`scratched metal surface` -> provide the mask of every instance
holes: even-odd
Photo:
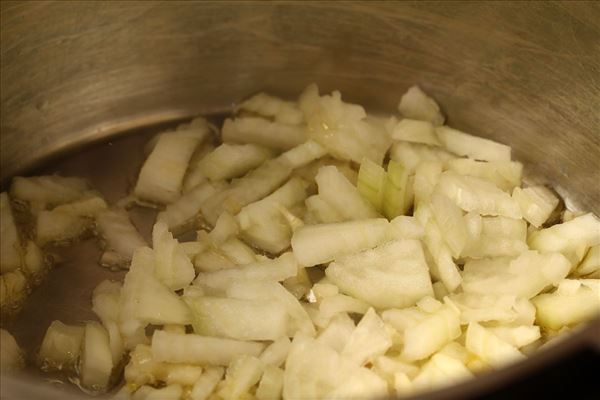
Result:
[[[308,82],[317,81],[323,90],[340,89],[348,99],[368,105],[371,110],[393,111],[402,92],[415,81],[437,98],[455,127],[513,145],[516,158],[526,163],[530,179],[550,183],[575,207],[600,212],[600,70],[600,3],[422,3],[320,3],[126,2],[112,3],[2,2],[1,9],[0,173],[3,181],[17,173],[29,172],[43,160],[135,128],[148,127],[199,113],[213,113],[228,109],[232,102],[262,89],[285,96],[295,96]],[[73,254],[30,299],[25,312],[35,316],[14,324],[28,347],[38,344],[49,321],[59,317],[68,322],[92,317],[88,307],[91,290],[100,279],[119,277],[94,265],[98,252],[90,241]],[[124,138],[126,145],[116,150],[103,145],[77,154],[60,165],[80,175],[88,175],[110,200],[125,191],[141,155],[131,157],[125,149],[134,148],[135,139]],[[486,390],[505,384],[598,336],[598,325],[549,352],[544,352],[522,364],[479,379],[463,387],[437,395],[444,397]],[[24,384],[32,375],[38,383],[40,376],[32,373],[20,381],[5,383],[2,394],[9,388],[40,391],[35,397],[56,397],[43,386]],[[148,216],[138,215],[135,220],[142,225]]]

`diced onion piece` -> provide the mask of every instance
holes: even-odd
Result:
[[[391,238],[396,240],[401,239],[420,239],[425,235],[425,231],[422,225],[417,221],[415,217],[403,216],[398,216],[390,221],[389,228],[389,233]]]
[[[360,321],[348,339],[341,353],[341,355],[346,357],[357,365],[361,366],[379,356],[383,355],[392,345],[391,337],[387,331],[384,323],[372,307],[370,308]]]
[[[479,240],[481,236],[483,229],[483,218],[478,214],[474,212],[467,212],[464,216],[468,236],[470,244]]]
[[[208,273],[200,273],[194,283],[214,289],[225,289],[230,286],[233,282],[241,280],[278,281],[282,281],[292,276],[296,275],[298,263],[291,252],[286,252],[276,259],[268,259],[264,261],[259,261],[239,267],[226,269]]]
[[[124,377],[127,384],[132,384],[138,386],[146,384],[153,384],[158,381],[158,376],[161,370],[160,367],[162,364],[153,359],[151,347],[145,344],[138,344],[129,354],[129,360],[124,370]]]
[[[167,226],[162,222],[158,222],[153,226],[152,237],[155,259],[154,268],[156,277],[163,283],[172,290],[178,290],[183,288],[190,284],[195,276],[195,271],[192,263],[183,250],[178,242],[168,230]]]
[[[515,347],[504,341],[476,322],[471,322],[468,327],[466,337],[466,348],[479,357],[482,361],[495,367],[499,367],[509,363],[515,362],[524,358],[523,354]]]
[[[208,135],[208,129],[198,129],[186,131],[170,132],[160,136],[156,145],[142,167],[133,193],[141,199],[162,204],[169,204],[178,199],[180,195],[184,176],[191,158],[196,148]]]
[[[312,283],[310,278],[305,267],[301,265],[298,265],[297,273],[295,276],[285,279],[282,283],[285,289],[293,295],[297,300],[303,299],[308,296],[311,289],[311,285]]]
[[[258,356],[265,347],[262,343],[235,340],[222,338],[208,337],[192,334],[186,334],[172,333],[159,330],[154,332],[152,340],[152,351],[154,358],[158,361],[173,363],[183,363],[195,365],[203,365],[226,366],[230,364],[233,360],[242,355]]]
[[[328,262],[345,255],[355,253],[372,248],[383,242],[387,239],[388,223],[387,219],[369,219],[328,224],[314,225],[307,225],[294,232],[291,243],[295,256],[300,264],[308,267]]]
[[[393,127],[392,134],[392,139],[401,141],[405,141],[430,145],[437,146],[441,145],[435,132],[435,128],[432,122],[406,118],[404,118]]]
[[[568,258],[575,266],[582,258],[589,247],[600,244],[600,220],[594,214],[590,213],[575,218],[569,221],[538,231],[531,235],[528,241],[530,248],[542,252],[560,252]]]
[[[517,298],[513,307],[516,314],[515,318],[513,318],[512,323],[517,325],[519,324],[528,325],[532,325],[535,320],[535,316],[536,312],[535,307],[532,302],[527,299],[520,297],[522,298]]]
[[[268,252],[277,254],[289,247],[292,235],[292,231],[284,216],[280,211],[280,207],[292,207],[297,204],[303,202],[307,195],[305,182],[299,178],[292,178],[280,188],[268,196],[243,208],[237,216],[238,221],[242,232],[242,236],[251,244]]]
[[[20,249],[21,247],[16,225],[13,217],[9,198],[6,192],[2,192],[0,195],[0,216],[1,236],[0,267],[0,272],[4,273],[12,271],[20,267],[21,263]]]
[[[255,395],[258,400],[276,400],[281,398],[283,387],[283,383],[284,371],[280,368],[272,366],[266,366],[264,372],[257,389]]]
[[[109,209],[102,212],[97,216],[96,225],[106,244],[106,249],[101,259],[101,264],[106,265],[110,265],[127,266],[131,259],[135,250],[140,247],[147,246],[146,242],[131,221],[125,209]],[[112,261],[107,264],[110,259]]]
[[[404,117],[419,120],[428,121],[436,125],[442,125],[444,122],[444,117],[441,112],[440,108],[433,98],[429,97],[419,86],[415,85],[409,88],[403,95],[397,108]]]
[[[431,195],[431,209],[437,224],[447,245],[451,251],[454,258],[458,258],[467,244],[467,232],[465,223],[462,212],[459,207],[455,204],[446,196],[436,191]]]
[[[84,326],[79,326],[67,325],[57,320],[51,323],[46,332],[39,352],[39,359],[44,369],[56,369],[60,370],[74,366],[78,359],[84,334]]]
[[[404,347],[401,355],[404,360],[411,361],[425,359],[461,335],[459,312],[450,306],[445,305],[434,313],[429,315],[414,325],[407,328],[404,332]]]
[[[227,295],[232,298],[240,299],[259,300],[267,300],[273,303],[278,303],[284,306],[287,312],[292,319],[294,323],[287,327],[291,337],[298,330],[314,336],[315,331],[308,315],[295,297],[280,284],[274,281],[244,280],[240,280],[231,284],[227,289]]]
[[[458,174],[477,177],[491,181],[499,188],[510,193],[515,188],[520,186],[521,182],[523,166],[520,162],[512,161],[481,161],[465,158],[457,158],[449,161],[448,165],[448,169]]]
[[[317,191],[317,185],[314,179],[317,174],[319,169],[324,166],[332,165],[338,168],[338,169],[353,185],[357,185],[358,173],[353,168],[351,163],[348,161],[342,161],[326,155],[294,170],[293,175],[300,177],[309,183],[309,192],[313,193]]]
[[[316,315],[318,319],[313,321],[319,326],[323,327],[327,326],[333,317],[342,313],[365,314],[369,308],[369,304],[353,297],[341,294],[337,294],[332,296],[324,298],[319,305],[319,315]]]
[[[397,142],[393,144],[390,153],[390,159],[401,163],[406,167],[410,174],[413,174],[420,163],[428,161],[433,161],[442,163],[442,165],[446,165],[451,160],[456,158],[456,156],[440,148],[426,145],[407,142]]]
[[[560,201],[550,190],[543,186],[534,186],[522,189],[519,187],[515,187],[511,196],[516,200],[520,207],[524,218],[533,225],[539,228],[546,222]]]
[[[197,272],[212,272],[236,267],[236,262],[219,250],[214,248],[209,248],[194,256],[194,267]],[[252,262],[257,260],[253,260]]]
[[[200,169],[199,164],[206,155],[210,153],[215,149],[215,145],[210,141],[201,144],[197,147],[189,162],[188,168],[184,177],[182,185],[182,193],[184,194],[188,193],[197,186],[207,181],[207,178]]]
[[[175,384],[160,388],[156,388],[148,386],[143,386],[138,389],[133,395],[131,400],[180,400],[183,393],[182,386]]]
[[[457,267],[452,258],[451,252],[444,240],[440,229],[436,221],[431,217],[425,220],[425,241],[426,249],[430,254],[432,261],[429,265],[431,275],[436,278],[442,281],[449,293],[452,292],[461,284],[461,276]],[[421,207],[422,211],[426,207]]]
[[[13,336],[5,329],[0,329],[0,367],[3,375],[8,372],[20,369],[25,365],[22,351]]]
[[[396,395],[401,396],[405,396],[409,394],[414,390],[412,383],[410,379],[406,373],[400,372],[395,372],[393,375],[392,387]]]
[[[61,212],[80,217],[96,218],[99,214],[107,209],[107,204],[104,199],[97,195],[92,195],[92,196],[81,199],[70,203],[57,206],[50,212]]]
[[[256,169],[250,172],[242,178],[235,181],[226,189],[211,196],[199,206],[203,216],[209,223],[214,225],[217,219],[223,211],[227,211],[234,215],[238,213],[243,207],[268,195],[278,188],[291,175],[291,169],[275,158],[274,160],[269,160]]]
[[[119,319],[121,332],[125,341],[126,348],[131,348],[141,340],[145,339],[143,328],[149,323],[162,325],[167,324],[180,324],[185,325],[191,323],[191,316],[188,308],[183,301],[154,275],[154,252],[148,248],[139,248],[134,254],[130,269],[125,278],[121,295],[121,303]]]
[[[349,373],[357,367],[343,359],[336,351],[312,338],[302,335],[295,335],[285,366],[284,376],[283,399],[309,399],[324,398],[343,382],[348,382]]]
[[[256,254],[253,249],[240,240],[234,237],[230,237],[230,238],[220,245],[219,249],[228,259],[232,260],[235,264],[240,265],[245,265],[257,261]]]
[[[249,396],[249,390],[258,383],[264,370],[264,364],[257,358],[253,356],[243,355],[232,361],[227,369],[225,379],[217,393],[220,396],[225,399],[239,399]]]
[[[119,308],[122,285],[120,282],[116,282],[105,280],[98,285],[94,290],[92,297],[92,309],[100,319],[103,325],[107,330],[109,337],[109,341],[114,364],[117,365],[120,361],[124,351],[123,340],[120,333],[118,324],[119,316]]]
[[[359,368],[351,371],[347,381],[339,384],[333,391],[326,396],[326,398],[339,400],[346,399],[363,399],[372,396],[375,398],[383,398],[389,394],[387,384],[384,380],[371,370],[367,368]]]
[[[470,360],[474,359],[474,355],[470,354],[468,350],[464,346],[457,341],[454,341],[449,343],[440,350],[437,354],[442,354],[449,357],[456,359],[464,364],[468,364]]]
[[[35,284],[39,284],[47,271],[48,267],[42,250],[34,241],[30,240],[27,243],[24,249],[25,253],[23,257],[23,263],[22,268],[30,283]]]
[[[196,382],[193,386],[192,390],[189,396],[191,400],[204,400],[208,399],[211,393],[212,393],[223,376],[225,370],[221,367],[207,367],[205,371]]]
[[[394,374],[399,372],[404,374],[408,377],[412,377],[416,376],[419,371],[419,367],[404,361],[399,358],[383,355],[385,356],[380,356],[374,359],[373,364],[374,370],[381,375],[386,375],[393,380]]]
[[[107,209],[107,204],[102,198],[94,196],[58,206],[50,211],[41,211],[38,216],[36,227],[36,239],[39,245],[43,245],[52,242],[62,242],[76,239],[86,232],[92,226],[94,218],[103,211]]]
[[[288,150],[306,141],[307,137],[306,130],[303,126],[285,124],[278,122],[273,122],[263,118],[251,117],[240,117],[233,119],[226,119],[222,128],[222,138],[224,142],[255,144],[279,150]]]
[[[213,245],[219,246],[231,237],[235,237],[239,232],[240,228],[235,218],[229,213],[225,210],[219,217],[216,222],[214,227],[207,236]]]
[[[192,386],[200,379],[203,374],[203,368],[195,365],[167,363],[158,361],[154,359],[151,347],[145,344],[141,344],[136,346],[129,356],[129,363],[126,365],[124,374],[127,384],[132,385],[139,386],[147,384],[156,385],[164,381],[167,385],[174,384],[178,384],[184,386]]]
[[[454,358],[441,353],[437,353],[423,366],[419,374],[413,379],[412,383],[415,389],[426,389],[437,388],[450,385],[455,384],[465,379],[473,377],[473,375],[465,365],[460,361]]]
[[[183,195],[176,201],[166,206],[164,210],[158,213],[157,217],[157,221],[165,222],[170,230],[177,231],[182,231],[191,223],[193,223],[195,218],[199,215],[202,204],[210,197],[226,189],[226,184],[222,182],[204,182]]]
[[[349,182],[347,178],[334,166],[325,166],[320,169],[315,178],[319,189],[319,195],[323,200],[331,205],[347,220],[352,220],[370,218],[376,218],[378,214],[371,204],[361,196],[357,188]]]
[[[417,302],[416,306],[423,311],[427,313],[433,313],[437,311],[442,307],[442,303],[439,301],[430,296],[427,296],[422,298]]]
[[[461,324],[466,325],[471,322],[496,322],[499,324],[524,325],[532,325],[535,319],[535,308],[529,300],[506,294],[505,295],[462,293],[450,295],[445,301],[452,304],[457,307],[460,311]]]
[[[261,92],[244,101],[239,105],[238,109],[252,112],[260,115],[264,117],[272,117],[276,121],[285,124],[297,125],[302,123],[304,118],[302,112],[294,102],[286,101],[268,94]]]
[[[573,220],[574,218],[582,216],[586,214],[586,212],[578,211],[573,211],[566,209],[562,212],[561,219],[563,223],[566,222]]]
[[[369,159],[364,159],[361,163],[358,175],[357,188],[360,194],[371,203],[371,204],[377,211],[381,211],[383,203],[384,187],[386,180],[386,172],[384,168]]]
[[[585,279],[580,281],[572,280],[565,280],[561,282],[555,292],[541,294],[531,300],[537,309],[536,322],[541,326],[548,329],[558,330],[565,326],[571,326],[593,318],[600,314],[600,279]]]
[[[287,166],[293,169],[304,167],[314,161],[319,159],[327,154],[326,149],[318,143],[312,140],[307,140],[307,141],[285,152],[278,157],[278,160]]]
[[[282,336],[269,345],[262,353],[259,358],[265,365],[269,365],[275,367],[279,367],[283,365],[288,354],[291,345],[291,341],[286,337]]]
[[[88,322],[85,326],[83,347],[82,347],[80,364],[79,368],[81,381],[82,386],[97,391],[103,391],[107,389],[109,384],[111,373],[114,366],[109,343],[109,339],[107,331],[97,322]]]
[[[386,178],[383,189],[382,209],[383,213],[388,219],[392,219],[407,212],[410,207],[410,200],[408,194],[410,191],[409,173],[402,163],[391,160],[389,161]]]
[[[523,347],[538,340],[541,336],[540,330],[539,326],[531,326],[519,325],[517,326],[497,326],[488,328],[490,332],[491,332],[499,338],[517,348]]]
[[[345,219],[341,213],[333,206],[324,200],[320,195],[314,195],[307,198],[305,202],[307,210],[318,222],[323,223],[332,223],[341,222]]]
[[[304,221],[300,218],[296,216],[293,212],[291,212],[289,208],[279,205],[276,207],[293,233],[298,229],[304,226]],[[306,211],[302,203],[298,203],[293,207],[297,210],[299,209]],[[300,214],[300,212],[297,213]]]
[[[456,129],[451,128],[447,126],[440,126],[435,129],[439,139],[447,150],[460,156],[466,156],[473,159],[487,161],[501,161],[506,162],[511,161],[511,149],[510,147],[488,139],[467,134]]]
[[[331,317],[326,327],[322,329],[317,338],[317,342],[325,344],[336,351],[340,353],[342,352],[349,340],[355,330],[355,326],[354,322],[347,313],[340,312]]]
[[[592,274],[598,274],[598,271],[600,271],[600,245],[596,245],[591,247],[583,260],[576,270],[576,274],[580,276],[584,276]]]
[[[308,127],[309,137],[323,145],[334,157],[359,163],[366,157],[380,165],[390,145],[391,141],[385,128],[366,118],[366,113],[363,107],[353,104],[342,102],[340,91],[335,91],[330,95],[320,96],[317,86],[313,84],[305,89],[300,98],[299,105],[305,116]]]
[[[88,184],[84,179],[73,177],[64,177],[57,175],[46,175],[48,176],[22,177],[17,177],[13,178],[10,190],[11,196],[22,201],[29,202],[32,213],[37,211],[78,200],[87,195],[90,188]]]
[[[525,220],[521,219],[515,219],[499,216],[497,217],[484,217],[479,219],[480,226],[481,230],[477,238],[473,238],[461,254],[463,257],[478,258],[508,256],[517,256],[528,249],[526,241],[527,231],[527,224]]]
[[[533,297],[549,285],[556,285],[568,275],[571,266],[569,262],[561,253],[552,253],[540,254],[535,251],[525,251],[515,259],[503,258],[475,260],[467,262],[464,267],[462,288],[465,293],[490,294],[500,295],[507,294],[527,298]]]
[[[439,180],[439,178],[442,172],[442,163],[439,161],[423,161],[416,167],[413,184],[414,196],[414,202],[416,206],[430,201],[430,198]]]
[[[288,316],[284,306],[275,302],[262,300],[245,300],[211,297],[201,297],[197,298],[188,298],[187,303],[192,312],[194,332],[201,335],[224,337],[241,340],[275,340],[280,337],[286,335],[288,328]]]
[[[442,281],[437,281],[432,284],[433,289],[434,293],[434,298],[439,301],[443,300],[449,293]]]
[[[378,308],[405,307],[413,305],[422,297],[433,294],[431,283],[421,244],[416,240],[402,240],[389,242],[373,249],[359,253],[338,258],[330,264],[326,271],[327,277],[338,286],[341,290]]]
[[[459,207],[468,212],[474,211],[482,215],[503,216],[516,219],[520,219],[522,216],[519,206],[514,199],[490,182],[480,178],[458,175],[449,171],[441,174],[440,180],[438,185],[439,191],[454,201]]]
[[[255,168],[274,155],[274,153],[271,149],[255,144],[237,144],[223,143],[214,150],[205,156],[198,164],[199,170],[208,178],[213,181],[226,180],[238,177]]]
[[[20,270],[3,273],[0,277],[0,314],[5,315],[13,315],[19,311],[23,302],[27,296],[29,289],[26,278]]]

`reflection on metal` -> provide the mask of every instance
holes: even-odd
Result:
[[[598,130],[600,95],[600,51],[598,47],[600,8],[597,3],[533,3],[505,4],[461,2],[394,3],[382,2],[348,3],[327,2],[257,3],[219,3],[128,2],[124,3],[1,2],[1,85],[0,174],[3,182],[17,173],[25,173],[45,158],[136,128],[147,127],[201,113],[215,113],[231,108],[231,103],[263,89],[284,96],[295,96],[308,82],[317,82],[323,90],[339,89],[348,99],[368,106],[372,110],[393,112],[402,92],[416,82],[441,103],[451,126],[513,145],[515,158],[524,162],[532,180],[553,184],[570,204],[600,214],[600,138]],[[38,344],[50,319],[63,318],[67,323],[92,316],[89,310],[91,290],[101,279],[120,277],[95,265],[99,255],[93,243],[85,243],[34,292],[23,313],[31,313],[14,323],[17,335],[29,349]],[[65,171],[90,177],[111,202],[125,192],[141,160],[141,153],[129,153],[137,138],[123,138],[125,145],[113,149],[107,164],[105,145],[78,154],[61,164]],[[444,396],[463,396],[500,386],[594,340],[598,347],[599,320],[560,345],[510,369],[499,371],[445,392]],[[56,398],[47,386],[26,385],[6,380],[1,393],[27,391],[37,398]],[[31,371],[27,375],[41,384],[41,374]],[[151,220],[142,214],[137,223]]]

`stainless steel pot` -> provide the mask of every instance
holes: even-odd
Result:
[[[416,82],[441,103],[452,126],[514,146],[514,156],[526,164],[530,180],[552,184],[572,208],[590,210],[600,215],[600,68],[600,3],[363,2],[112,2],[1,2],[1,177],[4,183],[15,174],[26,173],[44,160],[135,128],[150,126],[197,114],[227,111],[233,102],[263,89],[283,96],[294,96],[308,83],[317,81],[323,90],[340,89],[347,99],[367,105],[369,109],[393,112],[402,92]],[[561,344],[513,367],[483,376],[477,380],[432,396],[453,397],[485,393],[511,384],[517,377],[537,371],[586,346],[600,348],[598,320]],[[58,394],[34,375],[3,380],[2,394],[10,398],[52,398]]]

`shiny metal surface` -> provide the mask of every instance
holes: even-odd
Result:
[[[409,85],[417,82],[440,102],[452,126],[512,145],[515,158],[525,162],[531,180],[552,184],[573,207],[600,212],[600,23],[600,3],[509,3],[431,2],[423,3],[235,2],[105,2],[2,2],[1,6],[0,172],[3,182],[15,174],[28,172],[42,161],[91,142],[110,137],[134,128],[147,127],[200,113],[214,113],[229,109],[232,103],[262,89],[284,96],[296,96],[307,83],[317,82],[323,90],[340,89],[346,98],[366,105],[372,110],[393,112],[400,96]],[[51,316],[39,305],[59,295],[78,300],[73,309],[85,309],[93,283],[109,274],[95,266],[94,249],[89,249],[88,256],[53,272],[51,279],[64,283],[69,278],[71,298],[50,283],[36,291],[27,307],[37,310],[42,325]],[[510,383],[514,379],[588,343],[598,343],[600,332],[598,323],[551,351],[546,351],[519,365],[484,377],[440,396],[479,392]],[[90,159],[80,157],[75,166],[103,180]],[[39,389],[49,398],[55,396],[44,387],[6,383],[3,388]],[[110,191],[129,183],[104,181],[99,189]],[[40,340],[38,330],[22,329],[27,341]],[[84,270],[84,261],[93,258],[88,271]],[[119,176],[119,163],[111,163],[115,173]]]

